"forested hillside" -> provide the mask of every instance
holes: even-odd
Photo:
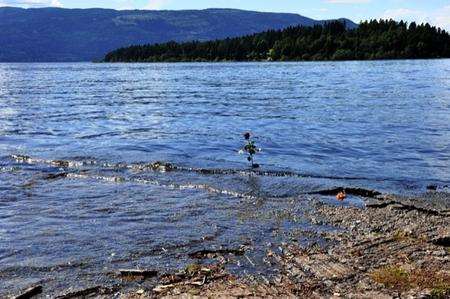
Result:
[[[357,28],[349,28],[343,21],[335,21],[311,27],[299,26],[291,27],[281,30],[271,30],[261,33],[235,38],[230,38],[205,42],[190,42],[182,43],[172,42],[150,45],[141,45],[118,49],[106,55],[104,61],[112,62],[211,61],[249,61],[272,60],[292,61],[303,60],[358,60],[381,59],[409,59],[450,57],[450,37],[447,32],[438,28],[425,24],[398,22],[391,20],[374,20],[361,23]]]

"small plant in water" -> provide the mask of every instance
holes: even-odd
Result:
[[[261,149],[256,147],[255,141],[253,139],[252,141],[252,136],[250,132],[247,132],[243,134],[243,135],[246,141],[246,143],[244,147],[238,152],[241,154],[247,154],[247,158],[248,162],[250,162],[252,170],[260,167],[260,165],[254,162],[254,157],[257,153],[261,151]]]

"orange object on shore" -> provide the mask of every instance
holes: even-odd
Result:
[[[345,191],[341,191],[343,192],[339,192],[336,196],[336,199],[340,201],[343,201],[347,196]]]

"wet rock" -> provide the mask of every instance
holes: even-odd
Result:
[[[31,164],[33,161],[33,160],[30,156],[22,155],[11,155],[12,159],[16,160],[16,162],[21,163]]]
[[[435,185],[428,185],[427,188],[428,191],[436,191],[438,187]]]
[[[68,168],[70,165],[69,161],[61,160],[53,160],[52,162],[51,160],[51,165],[58,167],[64,168]]]
[[[173,165],[169,163],[158,161],[156,161],[150,165],[150,168],[155,171],[163,172],[167,172],[172,171],[175,169],[174,165]]]
[[[416,211],[424,213],[431,215],[442,215],[442,212],[439,211],[432,208],[424,207],[421,206],[416,204],[408,204],[407,202],[389,201],[383,201],[385,202],[381,202],[371,203],[366,205],[367,208],[378,208],[382,209],[383,208],[390,207],[394,209],[410,211]]]
[[[297,265],[304,271],[309,271],[318,278],[322,279],[331,280],[337,279],[338,280],[346,278],[352,275],[353,269],[347,266],[340,262],[334,260],[332,256],[324,254],[312,255],[314,256],[306,255],[299,256],[294,259]]]
[[[69,174],[64,172],[65,173],[61,173],[51,174],[46,175],[44,179],[49,180],[54,180],[62,178],[64,178],[68,177]]]
[[[160,280],[162,284],[153,288],[153,292],[160,294],[171,293],[171,295],[180,295],[183,291],[189,293],[196,288],[206,287],[210,284],[218,280],[231,277],[226,273],[224,271],[222,267],[218,265],[212,265],[208,267],[195,264],[187,266],[183,271],[176,274],[168,275],[163,275]]]
[[[440,236],[442,237],[438,237],[432,240],[432,243],[438,246],[449,247],[450,247],[450,236]]]
[[[312,192],[309,194],[316,194],[328,196],[336,196],[341,193],[346,193],[347,195],[351,195],[370,198],[375,198],[382,194],[379,192],[374,190],[370,190],[359,188],[347,188],[339,187],[341,188],[337,188]]]
[[[421,196],[413,196],[415,197],[392,195],[386,195],[377,202],[387,202],[410,206],[413,206],[420,209],[431,210],[439,212],[442,215],[450,216],[450,193],[440,192],[428,192]]]
[[[380,292],[374,291],[368,291],[370,292],[361,293],[349,294],[345,296],[346,298],[353,299],[374,299],[372,298],[381,299],[392,299],[393,297],[393,296],[388,294],[384,294]]]

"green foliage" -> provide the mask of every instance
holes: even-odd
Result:
[[[262,150],[256,147],[255,141],[251,139],[251,133],[247,132],[243,135],[246,142],[246,143],[242,150],[239,152],[244,153],[246,153],[248,162],[250,162],[252,168],[259,168],[259,164],[254,163],[254,155],[255,155]]]
[[[311,27],[289,27],[283,30],[272,30],[256,34],[235,38],[230,38],[205,42],[196,41],[184,43],[171,42],[162,44],[135,46],[119,49],[106,55],[104,62],[117,62],[208,61],[251,61],[272,60],[276,61],[321,60],[351,60],[439,58],[450,57],[450,37],[447,32],[438,28],[425,24],[418,25],[414,23],[396,22],[392,20],[373,20],[364,22],[354,29],[348,29],[345,23],[340,21],[334,21]]]

